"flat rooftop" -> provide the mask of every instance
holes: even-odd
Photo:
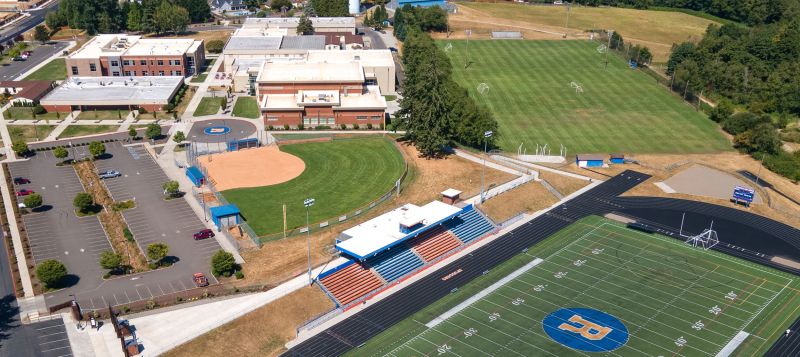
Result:
[[[146,77],[69,77],[58,87],[53,90],[41,100],[41,104],[46,105],[111,105],[144,104],[167,104],[171,98],[183,82],[184,78],[180,76],[150,76]]]
[[[223,51],[252,50],[277,50],[281,48],[282,36],[235,36],[230,38]]]
[[[297,27],[300,19],[299,17],[278,18],[251,18],[246,19],[242,27],[244,28],[263,27],[275,27],[279,28],[292,27]],[[341,27],[346,26],[351,27],[355,27],[355,17],[311,17],[312,24],[315,29],[329,27]]]
[[[190,39],[146,38],[139,36],[120,34],[102,34],[96,36],[76,51],[68,56],[69,58],[82,59],[91,59],[110,55],[117,56],[128,55],[126,56],[173,55],[179,55],[196,50],[201,42]]]
[[[433,201],[421,207],[412,204],[408,204],[377,217],[344,231],[340,236],[341,240],[337,239],[336,248],[357,258],[362,259],[381,252],[387,248],[418,235],[437,223],[461,212],[460,208],[437,201]],[[400,224],[422,223],[424,225],[410,233],[405,233],[400,230]]]
[[[329,82],[339,83],[346,82],[351,82],[362,83],[365,79],[363,69],[359,63],[308,63],[302,62],[274,63],[264,62],[262,66],[256,81],[260,83],[282,83],[295,82],[306,83]]]
[[[301,36],[284,36],[280,45],[280,49],[296,49],[319,50],[325,50],[325,39],[326,39],[324,35],[303,35]]]
[[[336,51],[324,50],[308,50],[307,62],[312,63],[337,63],[360,62],[364,66],[376,66],[387,67],[394,66],[394,60],[391,51],[387,50],[340,50]]]

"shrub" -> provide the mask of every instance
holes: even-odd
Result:
[[[112,251],[105,251],[101,253],[99,262],[102,268],[114,271],[118,270],[122,266],[123,259],[121,255]]]
[[[275,128],[271,125],[268,125],[267,128],[268,131],[273,131],[274,129]]]
[[[59,159],[63,159],[67,158],[69,154],[67,150],[63,147],[58,147],[54,149],[54,156]]]
[[[96,158],[106,153],[106,149],[105,145],[101,142],[97,141],[94,141],[89,144],[89,150],[92,155]]]
[[[36,272],[38,278],[45,286],[50,287],[56,286],[62,279],[66,277],[67,273],[66,267],[59,261],[50,259],[52,260],[46,260],[37,265]]]
[[[297,127],[298,127],[298,130],[304,130],[304,128],[305,128],[303,123],[299,123]]]
[[[353,128],[354,130],[358,130],[360,128],[358,123],[354,123],[356,124],[353,124]]]
[[[25,197],[24,202],[25,206],[30,209],[34,209],[40,207],[43,203],[43,199],[41,195],[36,193],[29,195]]]
[[[316,130],[327,130],[332,129],[328,126],[324,125],[320,125],[313,128]]]
[[[213,255],[211,263],[212,268],[212,272],[215,276],[222,275],[226,276],[226,277],[231,275],[236,267],[235,259],[232,254],[224,251],[220,250]]]
[[[176,181],[172,180],[172,181],[165,182],[162,186],[164,193],[171,197],[175,197],[178,194],[179,190],[179,183]]]
[[[93,198],[90,194],[83,192],[79,192],[75,197],[73,201],[73,205],[82,213],[86,213],[94,204]]]
[[[284,130],[289,130],[290,128],[291,127],[287,124],[284,124],[283,126]]]
[[[147,256],[158,266],[161,261],[166,257],[169,251],[169,247],[163,243],[154,243],[147,246]]]
[[[367,129],[372,130],[373,128],[373,127],[372,123],[368,123],[367,125]]]
[[[152,123],[147,126],[145,136],[146,134],[147,139],[154,139],[160,136],[161,134],[161,128],[158,124]]]
[[[12,143],[12,150],[18,155],[23,155],[28,153],[29,149],[27,143],[23,141],[16,141]]]
[[[346,130],[347,128],[346,124],[340,124],[341,131],[342,130]]]
[[[144,114],[148,112],[144,107],[140,107],[138,110],[139,114]]]
[[[125,237],[128,242],[134,242],[134,237],[132,233],[127,226],[124,228],[123,229],[123,233]]]
[[[221,53],[223,49],[225,44],[222,40],[212,40],[207,42],[206,46],[206,50],[210,53]]]
[[[236,280],[237,279],[243,279],[244,277],[244,275],[242,271],[241,270],[237,270],[235,273]]]

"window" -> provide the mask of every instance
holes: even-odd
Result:
[[[187,57],[186,60],[187,60],[187,64],[191,66],[192,65],[194,64],[194,58],[192,57]]]
[[[112,60],[111,62],[110,60],[110,65],[113,67],[117,67],[119,66],[119,62],[116,60]]]
[[[79,71],[78,73],[78,67],[76,66],[72,66],[71,69],[72,75],[78,75]]]
[[[367,120],[367,116],[357,116],[356,119],[359,120]]]
[[[175,75],[180,76],[182,76],[182,71],[178,70],[180,71],[175,71]]]
[[[90,63],[89,66],[90,71],[94,72],[98,69],[96,69],[96,64],[92,63]]]
[[[124,71],[124,75],[127,76],[131,76],[131,71]]]
[[[154,61],[152,60],[150,60],[150,64],[151,66],[154,65]]]
[[[168,65],[172,66],[173,65],[173,61],[172,60],[168,60]]]
[[[372,118],[370,119],[375,120],[381,120],[381,116],[372,116]]]
[[[181,65],[181,61],[179,60],[175,60],[174,63],[174,65],[179,66]]]
[[[159,66],[163,66],[164,63],[163,60],[157,60],[157,62]]]
[[[164,76],[164,71],[159,71],[159,76]]]
[[[147,65],[147,61],[145,60],[140,60],[140,65],[145,66],[143,65]]]
[[[128,66],[131,65],[131,61],[127,60],[123,60],[123,64],[124,66]]]
[[[277,121],[280,119],[276,116],[268,115],[267,118],[268,121]]]
[[[308,117],[304,117],[303,119],[303,123],[304,125],[308,125],[309,123],[309,119]]]
[[[171,70],[170,73],[171,76],[174,76],[174,74],[175,76],[174,71]]]
[[[120,72],[118,71],[113,71],[112,74],[112,76],[120,76]]]
[[[314,117],[316,118],[311,118],[310,120],[310,124],[313,125],[317,125],[318,123],[318,118]]]
[[[328,118],[328,124],[333,125],[331,124],[335,124],[335,119],[333,117],[329,117],[331,118]]]
[[[135,72],[134,70],[132,73],[133,76],[136,76],[137,74],[136,70]]]
[[[149,72],[147,71],[143,71],[142,74],[144,76],[148,76],[149,74]]]

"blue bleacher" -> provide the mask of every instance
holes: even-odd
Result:
[[[406,247],[402,245],[381,254],[371,259],[367,262],[388,282],[395,280],[409,273],[415,269],[422,266],[423,262],[416,254]]]
[[[486,219],[475,210],[471,210],[461,214],[449,224],[451,231],[455,234],[457,238],[466,243],[482,236],[493,229],[495,227]]]

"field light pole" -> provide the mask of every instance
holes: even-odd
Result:
[[[464,32],[466,32],[467,39],[465,49],[465,58],[464,69],[467,69],[469,62],[469,56],[468,52],[469,46],[469,41],[472,32],[471,29],[468,29]]]
[[[310,233],[309,212],[309,208],[315,203],[315,199],[309,198],[304,200],[304,205],[306,209],[306,218],[307,223],[306,227],[307,233],[307,245],[308,267],[308,271],[309,285],[313,284],[312,275],[311,264],[310,241]]]
[[[487,148],[487,146],[488,138],[492,137],[493,133],[492,131],[485,131],[484,134],[484,152],[482,172],[481,181],[481,186],[480,203],[484,203],[485,174]]]
[[[614,30],[608,30],[608,44],[606,49],[605,58],[605,65],[604,69],[607,69],[608,63],[608,53],[609,53],[611,49],[610,46],[611,42],[611,38],[613,37]]]

